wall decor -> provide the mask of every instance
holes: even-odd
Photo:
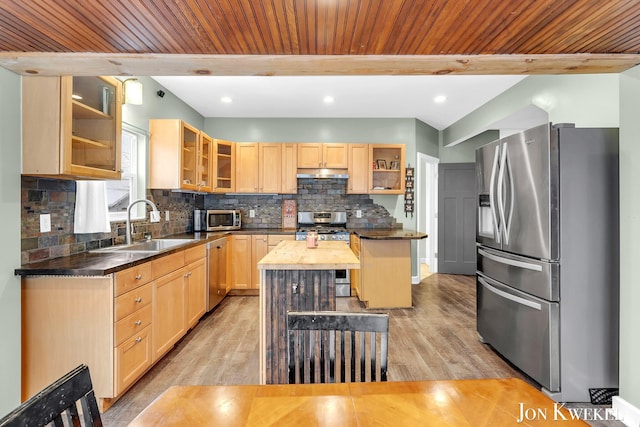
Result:
[[[404,204],[405,218],[410,212],[413,218],[414,206],[414,169],[409,164],[405,170],[405,185]],[[394,164],[396,162],[392,162],[392,169]]]

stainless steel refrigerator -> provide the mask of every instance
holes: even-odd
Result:
[[[477,331],[482,339],[536,382],[556,401],[589,402],[589,388],[614,388],[618,386],[619,266],[618,129],[583,129],[568,125],[545,124],[501,139],[476,149],[477,219]]]

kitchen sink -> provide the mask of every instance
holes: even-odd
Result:
[[[92,252],[121,252],[144,253],[146,252],[151,253],[155,253],[164,251],[178,247],[193,242],[193,239],[154,239],[152,240],[138,242],[126,245],[113,246],[89,251]]]

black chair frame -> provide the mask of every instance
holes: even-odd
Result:
[[[66,425],[76,427],[84,426],[89,427],[102,427],[102,422],[93,389],[88,366],[81,365],[76,368],[41,391],[23,403],[0,420],[0,427],[40,427],[52,423],[57,427],[64,427],[63,414],[66,418]],[[77,400],[81,402],[83,425],[78,413]]]
[[[387,381],[388,325],[388,314],[362,313],[345,313],[329,311],[287,312],[288,346],[288,365],[289,383],[336,383],[336,361],[339,361],[339,375],[337,379],[341,382],[372,381]],[[377,362],[377,340],[380,344],[379,352],[380,356],[379,366]],[[347,377],[346,367],[348,362],[350,368]],[[339,356],[335,353],[339,346]],[[379,368],[379,378],[376,372]],[[358,344],[356,353],[356,341]]]

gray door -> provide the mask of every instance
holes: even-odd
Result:
[[[444,164],[440,163],[438,171],[438,273],[474,275],[476,270],[476,250],[475,246],[476,232],[476,200],[475,163],[458,163]]]

